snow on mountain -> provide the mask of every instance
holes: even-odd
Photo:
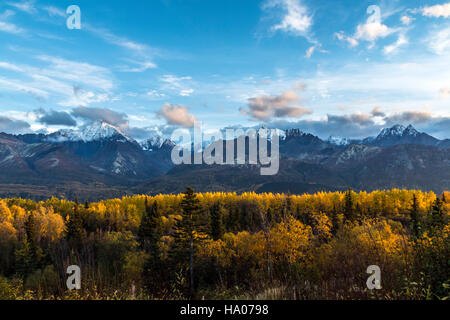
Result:
[[[48,136],[48,140],[56,142],[71,141],[82,141],[86,142],[99,141],[116,137],[120,143],[120,141],[124,142],[128,141],[136,144],[135,140],[129,137],[125,134],[118,128],[106,122],[102,121],[98,121],[91,124],[78,129],[73,130],[69,129],[64,130],[60,130]]]
[[[160,149],[165,146],[172,146],[176,145],[170,140],[164,138],[160,136],[154,136],[150,138],[142,141],[138,141],[143,150],[148,151],[152,151]]]
[[[289,129],[285,131],[285,136],[288,137],[300,137],[305,135],[305,133],[299,129]]]
[[[397,124],[397,125],[394,126],[390,128],[386,128],[382,130],[380,134],[378,135],[377,139],[379,139],[387,137],[398,136],[402,136],[406,128],[402,125]]]
[[[414,136],[414,137],[419,135],[420,133],[411,125],[410,125],[403,131],[403,135]]]
[[[328,143],[338,146],[346,146],[350,144],[351,142],[348,138],[344,138],[336,136],[331,135],[327,140]]]

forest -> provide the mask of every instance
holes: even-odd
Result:
[[[135,196],[89,203],[83,199],[72,201],[54,198],[39,202],[18,198],[0,199],[0,299],[32,300],[47,299],[78,300],[129,299],[163,299],[167,300],[200,299],[280,299],[290,300],[313,299],[341,300],[346,299],[415,299],[425,300],[448,299],[450,295],[450,226],[448,217],[450,210],[450,194],[397,189],[368,192],[318,192],[314,194],[198,193],[188,187],[185,193],[175,195]],[[69,290],[66,285],[67,269],[72,264],[81,268],[81,290]],[[372,265],[380,266],[381,274],[381,290],[367,289],[367,268]]]

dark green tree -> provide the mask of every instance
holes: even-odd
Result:
[[[222,239],[225,232],[225,226],[224,228],[223,218],[225,215],[225,209],[222,203],[223,202],[218,201],[220,202],[215,203],[211,209],[210,215],[211,219],[211,227],[210,225],[211,233],[211,237],[215,240]]]
[[[192,188],[188,187],[181,202],[181,206],[182,210],[181,214],[182,218],[178,220],[175,225],[174,244],[174,255],[176,258],[177,262],[183,265],[188,264],[189,272],[189,288],[190,296],[193,297],[195,293],[194,278],[194,252],[196,244],[202,240],[201,234],[204,230],[205,225],[200,213],[200,203]]]
[[[25,236],[23,240],[22,244],[15,252],[15,257],[17,272],[20,276],[24,279],[30,274],[40,267],[43,261],[44,257],[43,250],[39,245],[37,239],[37,235],[38,231],[35,217],[33,212],[31,212],[26,221],[24,225],[25,231]]]
[[[437,197],[432,206],[431,212],[430,213],[428,217],[428,223],[431,234],[441,233],[439,232],[442,231],[442,230],[445,224],[445,217],[444,213],[443,204],[440,198],[438,197]]]
[[[344,219],[347,221],[353,221],[355,218],[355,216],[354,201],[352,191],[350,188],[346,191],[344,201]]]
[[[336,207],[336,204],[333,204],[333,209],[331,213],[331,218],[332,228],[331,232],[332,230],[333,235],[335,235],[339,229],[340,226],[339,225],[338,211]]]
[[[158,204],[155,200],[150,207],[148,200],[146,196],[145,201],[145,210],[138,231],[138,239],[140,246],[148,255],[145,261],[143,275],[144,286],[149,293],[158,295],[163,291],[166,284],[166,276],[164,271],[164,267],[162,263],[161,254],[159,244],[162,233],[161,232],[161,218],[158,209]]]
[[[141,246],[146,252],[153,251],[157,250],[161,235],[160,228],[160,216],[158,212],[158,205],[156,201],[154,201],[151,207],[148,203],[148,199],[146,197],[145,202],[145,210],[139,227],[138,234],[138,240]]]
[[[72,248],[72,249],[76,249],[80,247],[82,242],[83,234],[83,220],[79,211],[79,206],[78,199],[76,199],[75,204],[72,211],[66,224],[67,230],[67,239]]]
[[[417,239],[420,237],[421,233],[421,224],[419,211],[419,207],[416,195],[414,193],[413,196],[413,200],[412,205],[410,211],[411,221],[410,225],[411,231],[411,235],[413,239]]]

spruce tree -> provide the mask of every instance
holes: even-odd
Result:
[[[354,202],[352,192],[353,191],[349,188],[346,192],[345,194],[344,205],[344,219],[347,221],[353,221],[355,218],[354,206]]]
[[[411,227],[411,234],[413,238],[413,239],[417,239],[420,237],[421,233],[421,225],[419,213],[419,208],[417,198],[415,194],[413,194],[413,201],[412,206],[410,211],[411,219],[411,224],[410,229]]]
[[[155,200],[151,207],[148,203],[147,197],[145,200],[145,209],[138,232],[138,240],[142,249],[149,255],[145,262],[143,275],[144,281],[144,285],[150,293],[157,294],[162,290],[165,285],[164,281],[163,268],[161,259],[161,255],[159,247],[159,243],[161,235],[160,226],[160,216],[158,210],[158,204]]]
[[[76,199],[73,211],[69,216],[67,223],[67,238],[69,242],[73,249],[78,249],[81,245],[82,238],[83,232],[83,220],[79,211],[78,199]]]
[[[433,204],[432,209],[429,215],[428,220],[429,227],[431,234],[435,234],[441,232],[445,224],[445,218],[444,213],[443,204],[440,198],[438,197],[437,197]]]
[[[145,209],[138,232],[138,240],[142,248],[147,252],[151,251],[155,251],[158,246],[158,243],[160,239],[160,217],[158,211],[158,205],[156,201],[154,201],[152,206],[149,206],[147,198],[145,200]]]
[[[217,240],[222,239],[225,232],[225,230],[223,222],[223,218],[225,214],[225,210],[223,205],[221,202],[217,202],[211,209],[211,227],[210,225],[211,231],[211,236],[213,240]]]
[[[189,267],[190,293],[191,298],[193,297],[195,292],[194,281],[194,253],[195,245],[203,239],[200,235],[204,230],[204,224],[200,215],[200,203],[192,188],[188,187],[181,202],[181,206],[182,210],[181,214],[182,218],[177,221],[175,227],[175,232],[174,236],[175,240],[174,249],[175,250],[174,255],[178,263],[184,264],[187,263]]]

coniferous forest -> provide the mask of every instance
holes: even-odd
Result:
[[[40,202],[22,199],[0,199],[0,299],[289,299],[444,299],[450,296],[450,226],[448,216],[450,205],[450,193],[437,194],[411,190],[395,190],[357,193],[353,191],[296,195],[287,194],[225,193],[197,193],[188,187],[185,193],[176,195],[136,196],[90,203],[81,199],[70,201],[54,198]],[[81,290],[68,290],[66,270],[72,264],[81,268]],[[369,275],[366,271],[370,265],[379,266],[381,273],[381,289],[369,290],[366,284]]]

